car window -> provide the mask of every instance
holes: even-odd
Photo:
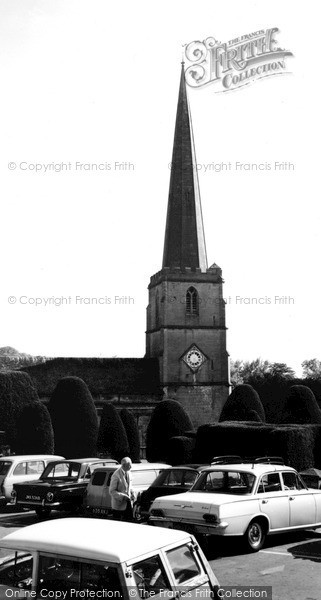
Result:
[[[44,462],[42,461],[31,461],[27,462],[27,474],[31,475],[32,474],[36,475],[42,473],[44,469]]]
[[[50,463],[45,470],[42,477],[45,478],[50,478],[54,477],[59,478],[72,478],[77,479],[79,475],[80,469],[80,464],[72,462],[68,463]]]
[[[183,472],[180,470],[174,469],[176,470],[168,470],[164,479],[162,483],[162,486],[167,487],[167,486],[171,487],[180,486],[182,485],[182,480]]]
[[[12,464],[11,462],[7,461],[0,461],[0,476],[5,476],[8,472]]]
[[[189,488],[193,485],[198,475],[199,474],[192,471],[185,471],[184,473],[183,482],[182,482],[184,487]]]
[[[14,469],[13,474],[13,475],[18,476],[22,475],[26,475],[27,469],[27,463],[25,462],[20,462],[22,463],[18,463]]]
[[[131,472],[132,478],[132,483],[135,485],[149,485],[155,480],[156,474],[155,470],[146,470],[142,471],[133,471]]]
[[[10,592],[10,597],[13,597],[12,590],[16,588],[20,590],[30,590],[32,583],[33,557],[28,553],[16,552],[14,557],[4,561],[0,566],[0,584],[9,586]],[[8,593],[6,597],[9,597]]]
[[[110,597],[121,598],[121,585],[117,568],[108,564],[62,557],[58,555],[48,555],[40,554],[37,587],[37,593],[42,597],[49,597],[47,592],[54,591],[72,591],[72,595],[80,591],[86,592],[91,591],[93,597],[98,590],[109,590]]]
[[[182,584],[191,579],[199,575],[201,571],[199,566],[195,558],[194,554],[188,545],[185,545],[166,552],[168,560],[170,564],[177,584]]]
[[[285,489],[293,490],[297,490],[306,489],[302,482],[300,480],[297,474],[293,472],[283,472],[282,475],[284,485]]]
[[[167,590],[170,590],[169,582],[163,565],[159,556],[153,556],[132,565],[132,569],[136,584],[139,590],[139,598],[148,598]]]
[[[271,492],[281,491],[281,487],[280,474],[275,472],[273,473],[265,474],[261,477],[258,489],[258,493],[262,493]]]
[[[94,486],[103,486],[105,481],[106,476],[106,472],[99,471],[97,471],[95,472],[94,473],[91,481],[91,485]]]
[[[192,491],[203,491],[215,493],[238,494],[246,494],[251,493],[255,480],[255,476],[251,473],[236,471],[215,470],[206,472],[201,475],[193,486]]]

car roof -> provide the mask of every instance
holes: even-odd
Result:
[[[163,469],[167,469],[171,466],[163,463],[132,463],[132,466],[131,471],[141,471],[146,470]],[[118,464],[114,465],[100,467],[94,471],[97,473],[97,471],[102,472],[106,472],[110,470],[110,468],[118,468],[122,466]]]
[[[17,460],[30,460],[34,459],[35,460],[48,459],[52,459],[52,461],[61,460],[65,460],[65,458],[61,456],[57,455],[38,454],[34,454],[32,455],[17,455],[1,456],[0,458],[0,462],[3,461],[9,461],[13,462]]]
[[[93,457],[89,457],[91,458],[73,458],[69,459],[55,460],[51,462],[57,462],[62,463],[60,462],[67,463],[105,463],[110,461],[112,465],[114,464],[117,466],[118,463],[115,461],[112,462],[108,459],[101,459]]]
[[[52,552],[72,556],[119,563],[132,560],[150,552],[155,552],[159,549],[168,545],[178,543],[185,543],[191,538],[186,532],[117,521],[85,518],[63,518],[49,521],[45,521],[19,529],[0,540],[0,547],[16,550]]]
[[[259,463],[255,464],[251,463],[237,463],[235,464],[223,464],[219,465],[211,466],[202,470],[202,472],[225,471],[236,471],[243,472],[252,473],[256,475],[260,475],[266,472],[279,471],[293,471],[295,470],[291,467],[283,465],[277,465],[270,463]]]

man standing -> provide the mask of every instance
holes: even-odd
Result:
[[[112,475],[110,483],[109,491],[111,498],[111,505],[113,510],[114,518],[124,521],[133,521],[132,502],[135,497],[131,485],[131,477],[130,470],[132,466],[132,460],[128,457],[124,457],[121,461],[121,465]]]

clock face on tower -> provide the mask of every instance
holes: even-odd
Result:
[[[193,345],[186,353],[183,357],[184,362],[186,363],[191,370],[196,371],[198,370],[201,365],[205,362],[206,358],[196,345]]]

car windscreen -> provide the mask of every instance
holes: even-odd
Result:
[[[79,476],[81,464],[74,462],[65,462],[53,463],[51,462],[46,468],[42,474],[41,479],[64,478],[73,479],[77,479]]]
[[[8,461],[0,461],[0,476],[5,476],[8,472],[12,463]]]
[[[206,471],[200,475],[200,476],[193,486],[191,492],[200,492],[200,491],[212,493],[237,494],[247,494],[251,493],[254,485],[255,478],[254,474],[240,471],[218,470],[214,470],[212,471]]]

